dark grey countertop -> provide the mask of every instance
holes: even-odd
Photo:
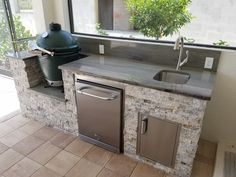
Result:
[[[195,97],[201,99],[210,100],[214,83],[215,74],[214,72],[206,71],[191,69],[183,69],[182,71],[190,73],[191,77],[187,84],[176,84],[164,82],[157,81],[153,79],[157,72],[164,69],[170,69],[174,70],[174,68],[158,65],[151,63],[142,62],[131,59],[111,57],[112,56],[93,55],[90,56],[58,67],[63,70],[67,70],[71,71],[75,73],[82,73],[86,75],[94,76],[112,80],[135,85],[146,87],[150,88],[169,92],[182,94]]]

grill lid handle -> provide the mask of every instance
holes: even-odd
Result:
[[[49,25],[49,29],[52,31],[60,31],[61,29],[61,25],[57,23],[53,23],[53,22]]]

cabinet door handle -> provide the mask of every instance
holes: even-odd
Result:
[[[147,132],[148,122],[148,117],[144,117],[143,119],[142,117],[141,124],[141,134],[145,134]]]

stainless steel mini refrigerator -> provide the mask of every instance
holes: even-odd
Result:
[[[86,81],[77,79],[76,84],[76,98],[77,102],[78,118],[79,130],[80,138],[91,143],[99,146],[114,152],[120,153],[122,150],[122,90],[117,88]]]

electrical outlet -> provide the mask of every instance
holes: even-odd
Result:
[[[206,57],[204,68],[207,69],[212,69],[214,61],[214,58],[210,57]]]
[[[99,54],[104,54],[105,53],[104,50],[104,45],[99,45]]]

